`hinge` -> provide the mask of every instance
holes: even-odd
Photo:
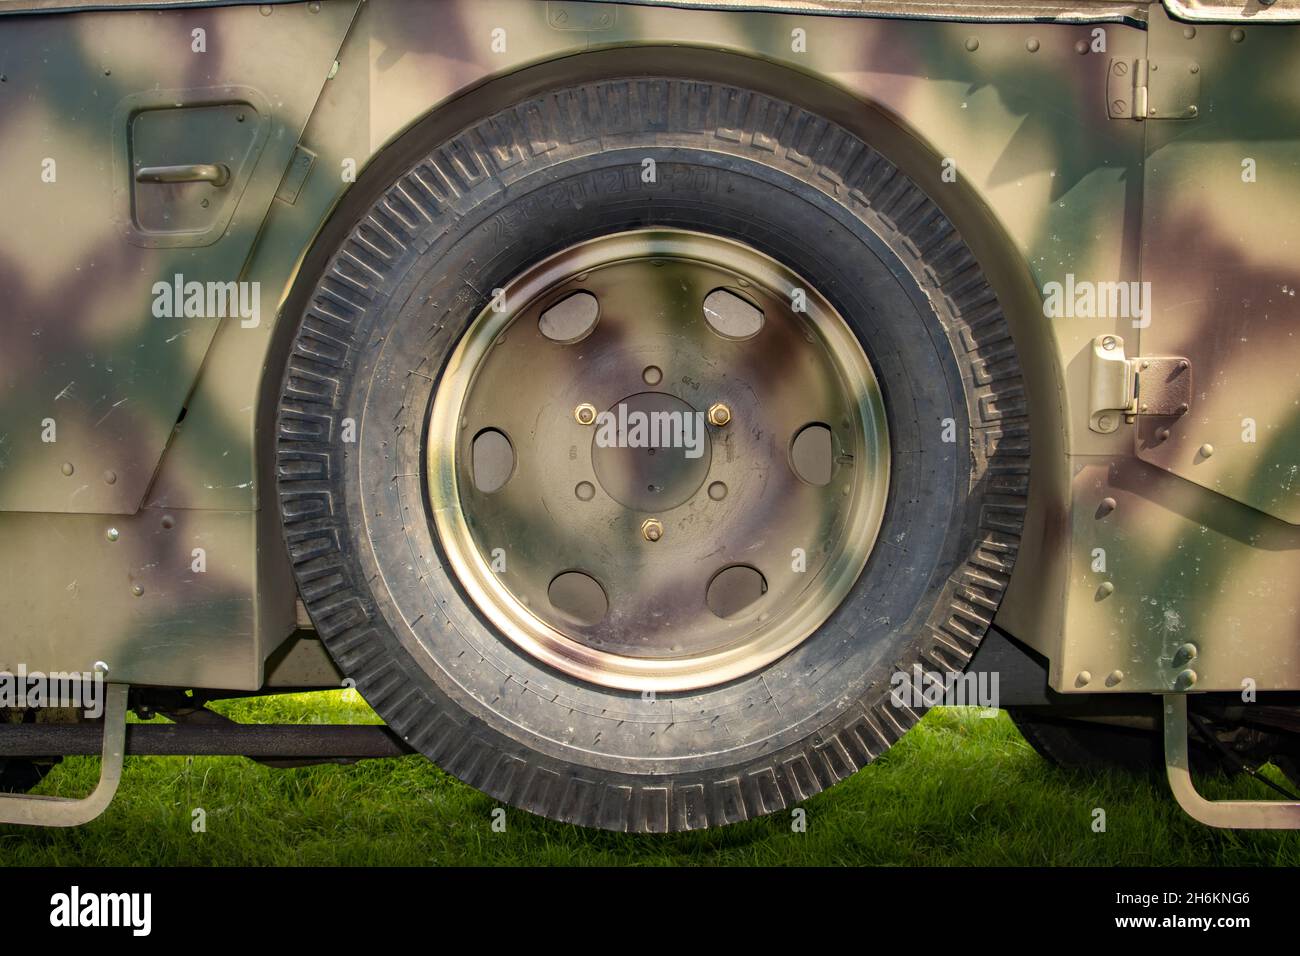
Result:
[[[1179,356],[1153,356],[1125,357],[1123,338],[1108,334],[1094,338],[1090,371],[1089,428],[1103,434],[1117,431],[1121,420],[1132,424],[1138,415],[1150,416],[1179,417],[1189,411],[1192,394],[1192,373],[1189,359]]]
[[[1143,58],[1112,58],[1107,71],[1107,115],[1112,119],[1148,120],[1153,119],[1193,119],[1199,114],[1200,84],[1200,64],[1188,58],[1162,58],[1158,60]]]

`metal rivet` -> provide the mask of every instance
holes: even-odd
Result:
[[[1075,680],[1075,685],[1079,687],[1085,686],[1091,682],[1092,676],[1090,672],[1086,670],[1083,670],[1078,673]]]
[[[1040,48],[1040,43],[1037,38],[1031,37],[1026,41],[1026,49],[1032,53],[1037,52]]]
[[[1198,115],[1199,111],[1197,105],[1190,105],[1189,108],[1189,113],[1192,117]]]
[[[1088,43],[1084,40],[1080,40],[1075,43],[1074,49],[1079,55],[1084,55],[1088,53],[1089,49]]]
[[[1199,65],[1194,63],[1190,65],[1189,69],[1192,74],[1196,74],[1199,73]]]
[[[642,522],[641,529],[642,534],[646,541],[653,542],[660,540],[663,535],[663,526],[659,519],[655,518],[649,518]]]
[[[144,592],[143,586],[138,585],[134,585],[131,589],[133,595],[137,597],[142,596]]]
[[[1156,434],[1157,440],[1162,443],[1168,440],[1171,433],[1169,428],[1165,427],[1158,430]]]
[[[575,488],[575,494],[578,499],[584,501],[589,501],[593,499],[595,494],[595,489],[593,484],[586,481],[582,481],[577,484]]]
[[[109,672],[110,669],[108,664],[102,660],[100,661],[96,661],[93,666],[93,670],[101,674],[105,674]]]
[[[1098,593],[1099,597],[1104,597],[1108,596],[1114,592],[1115,587],[1112,581],[1106,581],[1101,584],[1098,589]]]
[[[1205,442],[1198,450],[1198,454],[1203,458],[1207,458],[1207,459],[1213,455],[1215,450],[1213,445]]]
[[[574,408],[574,418],[580,425],[589,426],[595,422],[597,415],[597,411],[594,405],[587,403],[582,403]]]
[[[1122,682],[1124,678],[1124,674],[1122,670],[1116,669],[1108,675],[1105,682],[1108,687],[1112,687],[1116,686]]]
[[[1178,674],[1175,680],[1175,687],[1180,690],[1190,689],[1197,682],[1198,678],[1197,672],[1189,668],[1182,671]]]
[[[110,527],[106,532],[106,538],[110,541],[117,541],[119,538],[119,533],[118,529]]]
[[[1197,646],[1192,643],[1185,643],[1176,650],[1172,659],[1174,666],[1180,666],[1189,662],[1197,657],[1199,652]]]
[[[71,476],[74,472],[74,467],[72,463],[68,462],[64,462],[61,466],[62,475]]]
[[[978,50],[979,46],[979,42],[977,38],[973,36],[966,38],[965,45],[965,49],[970,52],[974,52]]]
[[[1105,497],[1100,503],[1097,512],[1097,517],[1104,517],[1114,511],[1117,506],[1116,500],[1112,497]]]
[[[103,479],[105,483],[110,485],[115,484],[117,477],[115,472],[111,470],[106,470],[103,475]]]
[[[1235,43],[1243,42],[1245,38],[1245,31],[1240,28],[1234,28],[1230,34],[1230,39]]]
[[[722,427],[726,425],[730,422],[732,417],[730,409],[726,404],[720,403],[715,403],[708,409],[708,420],[713,426]]]
[[[1184,38],[1189,39],[1193,39],[1196,35],[1196,31],[1194,27],[1190,26],[1186,26],[1183,31]]]

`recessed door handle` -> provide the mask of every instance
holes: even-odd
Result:
[[[141,167],[136,171],[135,178],[138,183],[168,183],[207,182],[217,187],[223,186],[230,180],[230,170],[225,164],[185,164],[179,165]]]

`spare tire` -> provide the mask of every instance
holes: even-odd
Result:
[[[734,86],[642,76],[563,89],[522,102],[435,144],[393,180],[370,184],[376,197],[312,279],[288,360],[278,414],[278,488],[285,538],[302,598],[330,653],[377,712],[418,751],[491,797],[554,819],[622,831],[671,831],[731,823],[792,806],[855,772],[898,740],[925,708],[894,693],[913,668],[960,672],[978,645],[1004,592],[1017,550],[1029,467],[1021,379],[1003,314],[979,266],[950,221],[908,176],[847,130],[794,105]],[[635,420],[662,423],[673,441],[637,441]]]

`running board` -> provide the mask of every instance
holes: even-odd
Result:
[[[103,723],[102,755],[99,781],[92,793],[83,798],[70,798],[39,796],[27,794],[0,794],[0,823],[52,827],[68,827],[81,825],[98,817],[112,801],[120,782],[124,755],[128,684],[107,684]]]
[[[1170,788],[1182,809],[1194,819],[1208,826],[1237,829],[1300,829],[1300,801],[1213,801],[1205,799],[1196,790],[1189,771],[1187,699],[1185,695],[1165,695],[1163,703],[1165,757]]]

